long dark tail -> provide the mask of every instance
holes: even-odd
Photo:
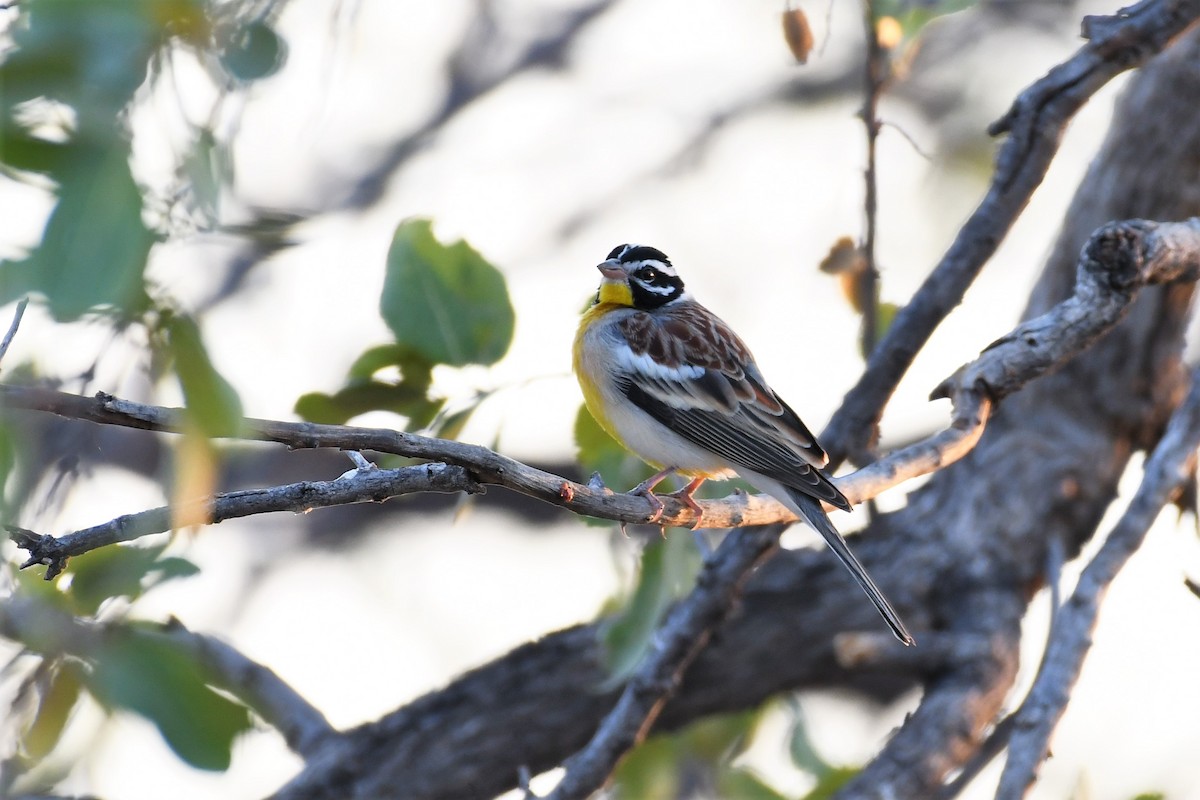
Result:
[[[845,540],[832,524],[818,500],[798,490],[785,487],[801,514],[811,527],[820,533],[830,548],[849,571],[876,607],[896,637],[906,645],[915,645],[915,640],[908,631],[898,615],[862,565],[849,548]]]

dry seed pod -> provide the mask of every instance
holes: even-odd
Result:
[[[798,8],[786,9],[782,14],[782,25],[785,40],[792,54],[798,63],[805,64],[814,44],[813,36],[806,15],[802,9]]]

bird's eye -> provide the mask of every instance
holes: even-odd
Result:
[[[661,275],[659,271],[652,267],[646,267],[639,270],[638,275],[639,278],[648,283],[653,284],[657,282]]]

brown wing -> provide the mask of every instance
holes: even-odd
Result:
[[[620,324],[633,356],[619,373],[625,395],[637,406],[695,444],[728,460],[732,466],[749,469],[841,507],[848,507],[846,500],[819,470],[828,458],[799,417],[767,384],[747,347],[721,320],[697,304],[684,302],[650,313],[631,315]]]

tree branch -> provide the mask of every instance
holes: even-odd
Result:
[[[191,502],[175,509],[165,506],[118,517],[108,522],[56,538],[8,525],[10,537],[30,554],[22,569],[37,564],[47,565],[45,580],[51,580],[64,570],[68,558],[105,546],[172,529],[172,522],[183,511],[189,519],[205,518],[210,525],[229,519],[278,511],[305,512],[311,509],[365,502],[381,502],[392,497],[418,492],[483,491],[464,468],[433,462],[422,465],[393,469],[357,470],[332,481],[306,481],[280,486],[223,493]]]
[[[215,638],[189,631],[176,621],[155,630],[139,627],[139,635],[159,637],[186,651],[208,670],[212,684],[231,693],[253,710],[267,723],[281,732],[291,749],[303,756],[311,756],[337,735],[324,716],[269,668],[248,658],[230,645]],[[125,625],[121,623],[97,623],[76,618],[30,598],[10,597],[0,604],[0,636],[25,643],[30,649],[47,656],[68,656],[92,661],[104,651],[104,642]]]
[[[1200,441],[1200,371],[1192,372],[1192,385],[1187,397],[1172,417],[1163,438],[1147,460],[1142,481],[1129,506],[1080,577],[1073,594],[1056,615],[1042,666],[1025,701],[1015,714],[1014,729],[1008,749],[1008,759],[1000,779],[996,800],[1020,800],[1034,781],[1041,763],[1048,756],[1050,736],[1062,715],[1092,642],[1091,636],[1105,592],[1129,558],[1140,547],[1151,525],[1165,506],[1194,475]]]
[[[1094,234],[1081,253],[1073,296],[989,345],[979,358],[942,383],[932,396],[953,398],[954,414],[950,427],[836,481],[848,498],[858,504],[897,484],[953,463],[972,449],[982,434],[993,403],[1070,360],[1118,322],[1143,286],[1196,279],[1200,261],[1200,218],[1178,223],[1161,223],[1139,220],[1108,224]],[[645,522],[649,517],[629,506],[650,506],[646,499],[579,484],[526,465],[482,447],[388,430],[249,419],[242,424],[243,437],[281,442],[294,447],[335,447],[351,451],[368,449],[410,457],[445,459],[456,466],[439,463],[396,470],[362,471],[335,481],[298,483],[270,488],[227,493],[195,502],[211,523],[246,515],[373,501],[420,491],[482,492],[481,483],[498,484],[580,513],[626,522]],[[174,432],[182,430],[181,412],[100,395],[93,400],[44,389],[0,386],[0,402],[9,407],[43,410],[75,418]],[[12,538],[31,555],[23,565],[47,564],[47,580],[60,573],[69,557],[103,546],[170,529],[171,509],[159,507],[56,538],[9,526]],[[702,501],[704,524],[712,528],[794,521],[794,517],[769,497],[738,494],[720,501]],[[662,522],[671,525],[694,522],[694,511],[668,496]],[[759,556],[750,551],[743,563],[754,564]]]
[[[999,245],[1045,175],[1067,123],[1095,92],[1117,75],[1146,61],[1200,17],[1200,0],[1145,0],[1108,18],[1091,17],[1086,32],[1093,37],[1075,55],[1022,92],[1005,116],[991,127],[990,134],[1011,133],[998,152],[995,172],[988,193],[957,235],[954,242],[909,302],[900,310],[883,340],[878,344],[857,384],[849,391],[820,438],[835,466],[848,456],[858,463],[869,463],[869,449],[877,437],[877,426],[889,397],[937,325],[959,303],[968,287]]]

